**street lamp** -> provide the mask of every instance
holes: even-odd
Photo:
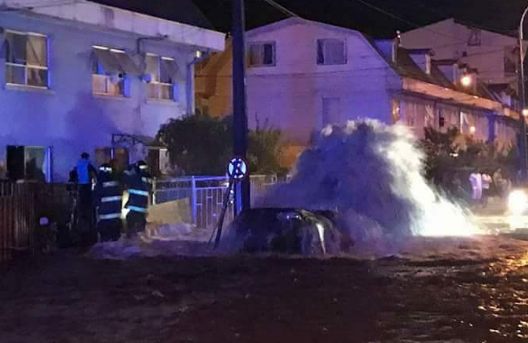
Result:
[[[471,86],[472,82],[472,80],[471,76],[466,74],[466,75],[463,76],[460,81],[461,81],[461,83],[464,87],[468,87]]]
[[[524,21],[528,12],[528,6],[522,14],[520,23],[519,28],[519,41],[520,63],[519,68],[519,92],[521,104],[521,111],[524,112],[525,107],[526,109],[525,92],[525,86],[524,63]],[[519,118],[521,127],[521,136],[519,140],[520,166],[520,173],[521,181],[524,185],[527,180],[527,139],[526,120],[523,112]]]

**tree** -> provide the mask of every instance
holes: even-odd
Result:
[[[222,175],[226,173],[226,167],[229,160],[232,156],[232,147],[233,137],[231,116],[220,119],[200,114],[170,120],[160,128],[157,137],[159,141],[167,146],[171,163],[176,166],[179,174],[188,175]],[[250,172],[262,174],[279,174],[285,172],[278,163],[282,152],[282,135],[280,130],[269,128],[258,128],[249,132],[249,142],[247,158]]]
[[[177,167],[178,174],[189,175],[221,175],[225,174],[225,166],[230,156],[230,148],[232,145],[232,132],[229,120],[220,120],[204,115],[191,115],[176,119],[171,119],[166,123],[162,125],[157,135],[159,141],[167,146],[171,163]]]
[[[500,168],[504,174],[509,175],[513,178],[517,165],[517,153],[515,148],[505,149],[500,149],[492,143],[486,143],[460,134],[456,128],[449,129],[447,132],[440,132],[431,128],[425,128],[425,138],[421,141],[421,145],[425,154],[425,169],[426,177],[436,184],[448,188],[454,174],[467,174],[476,169],[480,171],[486,171],[490,173]]]

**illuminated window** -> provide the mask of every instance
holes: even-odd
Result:
[[[118,63],[117,54],[124,54],[124,51],[114,50],[102,47],[93,47],[93,51],[95,56],[93,63],[92,81],[93,91],[94,94],[116,96],[124,96],[125,84],[125,75],[121,70]]]
[[[425,108],[425,118],[424,122],[425,122],[424,126],[427,127],[435,128],[435,116],[434,107],[430,105],[426,105]]]
[[[275,56],[276,52],[275,43],[249,43],[249,66],[254,67],[271,66],[275,66],[276,62],[276,58]]]
[[[460,110],[459,117],[459,128],[460,132],[464,134],[468,134],[471,133],[471,129],[472,125],[469,118],[470,117],[469,113],[461,111]]]
[[[345,42],[343,40],[333,39],[318,39],[317,42],[317,64],[322,65],[338,65],[347,63],[346,46]]]
[[[48,40],[45,35],[8,31],[5,32],[6,60],[6,83],[9,84],[43,88],[49,88],[48,51]]]
[[[392,100],[391,104],[392,106],[392,122],[395,123],[399,122],[401,118],[400,103],[400,101],[398,100]]]
[[[140,71],[131,58],[125,51],[101,46],[93,46],[92,50],[94,55],[92,77],[93,93],[98,95],[119,96],[129,96],[128,87],[128,74],[135,75],[141,75]]]
[[[148,78],[147,91],[148,96],[150,99],[177,100],[177,84],[176,80],[178,72],[178,67],[173,58],[163,57],[152,54],[146,54],[146,73]]]

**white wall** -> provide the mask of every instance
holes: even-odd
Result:
[[[314,131],[322,128],[322,98],[340,98],[341,122],[364,117],[375,118],[388,123],[391,119],[390,112],[390,92],[401,87],[399,78],[362,35],[355,31],[308,23],[279,26],[271,30],[258,30],[248,35],[248,42],[276,42],[276,67],[259,67],[249,68],[247,77],[248,111],[250,126],[255,127],[258,122],[281,128],[294,144],[306,144]],[[327,66],[317,65],[317,39],[338,38],[346,40],[348,61],[346,65],[333,65]]]
[[[479,70],[479,76],[483,81],[491,83],[499,83],[508,82],[514,79],[516,75],[505,74],[504,69],[504,61],[505,51],[510,50],[518,44],[515,38],[504,35],[497,34],[489,31],[481,30],[481,46],[468,46],[467,42],[471,32],[469,28],[464,25],[456,23],[453,19],[449,19],[420,28],[406,32],[402,34],[402,45],[406,48],[432,48],[435,53],[434,59],[460,59],[460,62],[466,63]],[[463,57],[465,52],[468,57]]]
[[[8,88],[5,84],[5,53],[0,54],[0,161],[5,160],[6,145],[53,146],[53,159],[54,181],[63,180],[77,159],[79,154],[84,151],[92,153],[96,146],[110,146],[112,133],[138,134],[154,136],[163,122],[184,115],[186,107],[185,81],[186,65],[193,59],[191,47],[149,42],[144,45],[146,51],[175,58],[180,67],[179,102],[145,100],[145,85],[136,76],[130,77],[130,98],[99,97],[92,95],[92,76],[91,45],[99,45],[135,51],[136,43],[135,36],[109,32],[62,22],[23,16],[12,12],[0,13],[0,25],[5,29],[36,32],[48,35],[50,39],[49,64],[51,72],[51,90],[16,90]]]

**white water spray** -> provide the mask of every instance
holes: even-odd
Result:
[[[278,186],[270,191],[262,201],[262,207],[294,207],[298,208],[334,210],[338,212],[338,222],[342,230],[346,230],[357,243],[383,239],[387,241],[397,242],[414,235],[435,236],[468,236],[477,232],[477,228],[469,220],[464,210],[436,192],[429,186],[423,175],[423,155],[417,147],[416,139],[407,128],[399,125],[388,126],[376,121],[364,121],[349,122],[344,126],[330,126],[324,129],[317,145],[302,154],[296,167],[296,173],[289,183]]]

